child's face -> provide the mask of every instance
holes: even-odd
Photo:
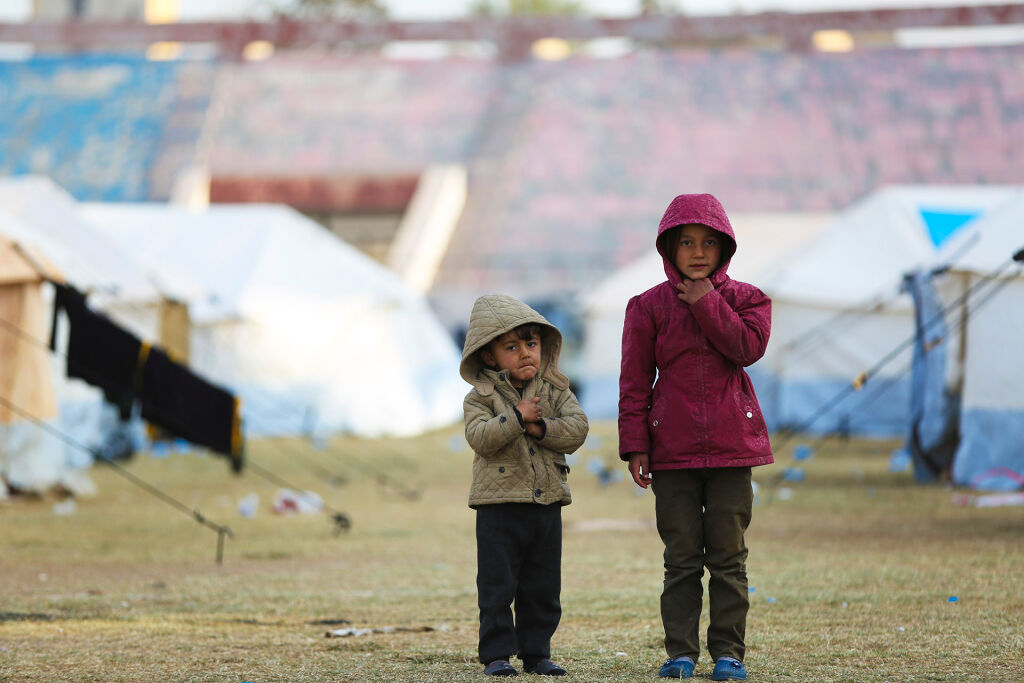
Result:
[[[508,372],[511,383],[517,387],[521,387],[538,373],[541,357],[541,340],[536,334],[527,339],[520,339],[515,332],[509,332],[493,340],[488,348],[481,353],[485,363],[494,368]]]
[[[678,246],[675,257],[675,265],[685,278],[695,280],[709,277],[718,266],[721,258],[722,247],[721,242],[721,233],[705,225],[699,224],[685,224],[681,228]]]

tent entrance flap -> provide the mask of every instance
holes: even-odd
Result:
[[[915,332],[911,370],[910,429],[908,436],[908,449],[912,456],[915,479],[920,482],[933,481],[948,474],[959,442],[958,422],[960,397],[957,389],[961,384],[955,372],[947,372],[947,363],[949,332],[939,296],[935,289],[930,272],[919,271],[906,276],[905,285],[915,304]]]

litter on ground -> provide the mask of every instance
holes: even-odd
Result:
[[[356,637],[374,634],[409,633],[422,632],[447,631],[452,630],[450,626],[444,625],[435,627],[430,626],[400,627],[393,626],[362,628],[354,627],[330,630],[325,633],[325,637]]]
[[[959,494],[954,497],[954,503],[960,506],[969,506],[981,508],[1012,506],[1019,506],[1024,505],[1024,492],[1014,492],[1010,493],[998,493],[975,496],[964,494]]]

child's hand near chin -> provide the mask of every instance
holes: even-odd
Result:
[[[682,282],[676,286],[679,293],[677,297],[681,300],[689,304],[693,304],[706,294],[712,291],[714,287],[709,278],[704,278],[693,280],[684,278]]]
[[[524,423],[528,424],[540,422],[542,418],[542,411],[539,405],[540,397],[535,397],[531,399],[524,399],[517,404],[516,408],[522,417]]]

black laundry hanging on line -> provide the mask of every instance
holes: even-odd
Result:
[[[235,471],[242,469],[242,442],[238,401],[232,394],[210,383],[168,357],[164,351],[146,344],[104,316],[89,309],[84,295],[68,285],[57,285],[50,347],[56,349],[56,322],[59,311],[65,310],[70,323],[67,353],[67,374],[102,389],[108,401],[118,406],[122,419],[129,419],[134,398],[140,398],[143,418],[174,435],[228,456]]]
[[[137,371],[142,344],[139,339],[106,317],[89,309],[84,295],[72,287],[57,284],[50,347],[53,351],[56,347],[56,321],[58,313],[62,310],[67,314],[70,325],[67,349],[66,373],[69,377],[78,378],[103,390],[107,401],[118,407],[122,419],[129,419],[137,384]]]
[[[172,361],[165,352],[157,348],[151,348],[143,369],[140,396],[142,417],[164,429],[189,441],[230,456],[236,469],[240,469],[240,431],[237,416],[237,401],[233,395],[201,378],[185,367]]]

